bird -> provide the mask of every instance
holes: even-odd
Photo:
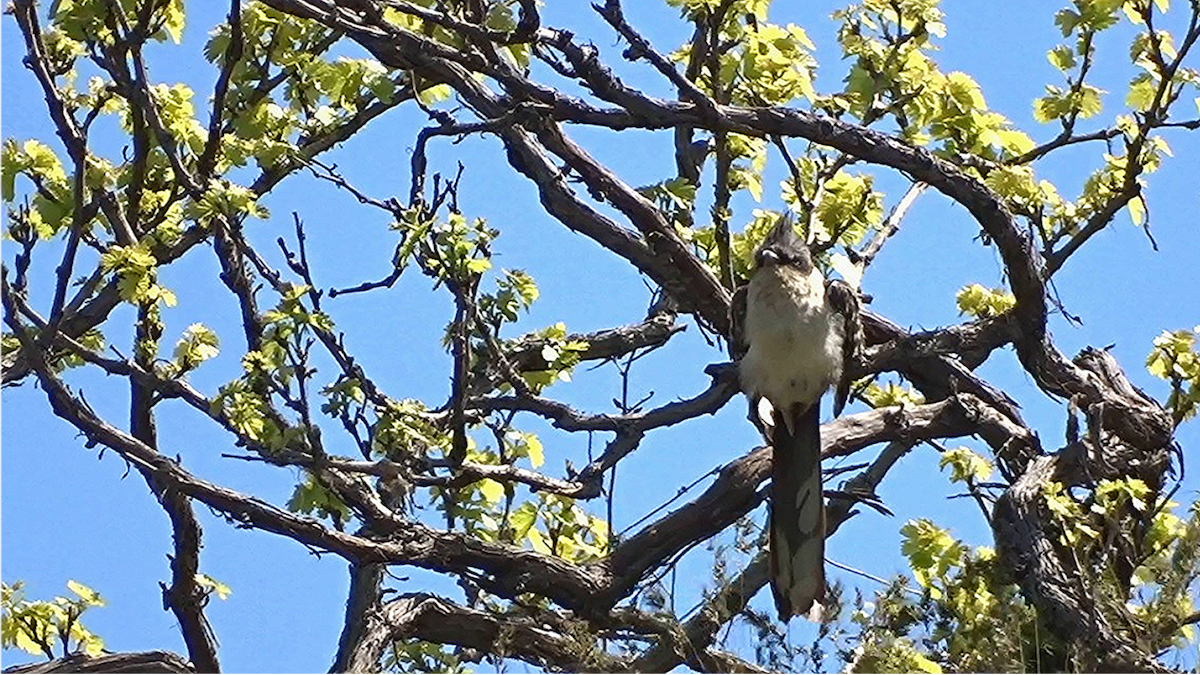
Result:
[[[768,559],[771,588],[780,620],[786,622],[794,615],[818,620],[825,597],[824,554],[825,521],[820,464],[820,401],[825,392],[834,388],[834,415],[840,414],[850,394],[849,366],[858,356],[862,341],[859,297],[857,291],[843,280],[828,280],[814,264],[812,252],[796,232],[787,214],[779,218],[754,254],[754,267],[749,281],[735,292],[731,305],[731,355],[737,360],[740,386],[750,402],[750,417],[772,447],[772,482],[770,492]]]

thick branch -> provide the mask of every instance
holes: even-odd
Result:
[[[381,585],[386,566],[378,563],[361,565],[351,564],[350,569],[351,581],[347,601],[343,630],[339,640],[337,653],[330,672],[334,673],[349,672],[363,673],[377,671],[382,654],[388,642],[379,638],[390,628],[381,620]]]
[[[993,512],[993,529],[1000,559],[1054,633],[1068,642],[1084,646],[1083,654],[1098,661],[1092,664],[1085,663],[1083,668],[1117,672],[1166,672],[1164,667],[1118,634],[1098,608],[1094,597],[1084,583],[1084,574],[1072,552],[1061,543],[1044,495],[1045,486],[1052,481],[1066,482],[1071,471],[1071,459],[1058,455],[1036,459],[1026,471],[998,500]]]
[[[506,115],[511,109],[467,73],[473,70],[494,77],[508,90],[550,110],[525,123],[536,130],[538,140],[583,177],[590,190],[625,213],[661,257],[648,260],[642,244],[624,237],[599,242],[626,258],[670,291],[684,307],[724,333],[729,296],[709,270],[679,245],[674,232],[664,227],[661,216],[567,139],[551,120],[563,120],[618,129],[634,126],[656,130],[683,126],[762,137],[803,137],[868,162],[891,167],[930,185],[968,209],[998,248],[1018,304],[1011,314],[1021,337],[1015,342],[1021,362],[1045,391],[1062,397],[1082,394],[1089,403],[1103,403],[1120,411],[1118,418],[1145,417],[1149,411],[1127,408],[1056,350],[1046,331],[1047,305],[1041,257],[1000,198],[977,179],[930,152],[868,128],[798,110],[779,107],[748,108],[724,105],[703,109],[695,103],[655,99],[622,84],[601,63],[595,49],[576,46],[567,33],[542,29],[538,39],[561,51],[595,95],[622,106],[620,110],[602,110],[532,82],[511,67],[447,50],[443,45],[384,24],[357,23],[346,14],[330,13],[290,0],[271,0],[272,6],[335,25],[361,43],[384,63],[399,68],[423,68],[446,79],[469,103],[490,120]],[[556,167],[549,163],[527,131],[514,127],[502,133],[513,166],[536,181],[548,210],[570,227],[586,227],[609,238],[620,229],[574,198]],[[1154,419],[1131,424],[1119,420],[1114,430],[1133,445],[1155,448],[1170,438],[1169,420]],[[1152,438],[1140,433],[1152,428]]]
[[[220,672],[216,640],[211,627],[204,614],[204,608],[208,600],[208,592],[198,584],[196,577],[199,571],[199,551],[201,547],[201,529],[189,500],[178,491],[170,487],[164,489],[151,482],[160,502],[170,518],[173,530],[174,553],[171,558],[172,578],[171,585],[162,587],[164,600],[169,606],[179,622],[191,663],[200,672]]]
[[[500,615],[490,612],[464,607],[433,595],[420,593],[405,595],[383,606],[379,638],[389,641],[410,638],[444,644],[452,644],[499,656],[510,656],[535,665],[549,666],[569,672],[612,672],[622,667],[622,660],[600,650],[590,637],[581,638],[554,630],[550,624],[529,617]]]
[[[613,578],[607,593],[607,603],[613,603],[629,591],[648,571],[661,565],[674,554],[725,529],[758,505],[765,496],[757,488],[770,474],[770,448],[760,448],[724,467],[712,485],[695,500],[658,520],[624,541],[613,552],[608,562]],[[1028,430],[1014,423],[973,396],[963,394],[937,403],[919,406],[883,408],[839,418],[822,427],[823,458],[847,455],[874,444],[889,441],[913,442],[925,439],[980,434],[991,442],[1021,446],[1035,445],[1038,441]]]
[[[163,651],[137,652],[105,654],[97,656],[90,656],[85,653],[77,653],[61,658],[49,661],[11,667],[4,669],[4,673],[190,673],[197,672],[190,664],[177,654]]]
[[[90,439],[110,447],[130,461],[154,474],[155,479],[248,525],[280,534],[317,548],[328,550],[357,563],[381,562],[413,565],[444,572],[473,575],[481,569],[480,584],[497,595],[510,598],[530,592],[548,597],[561,605],[585,613],[603,613],[628,593],[641,577],[673,554],[716,533],[756,506],[763,498],[756,488],[769,474],[769,452],[763,448],[727,466],[715,482],[699,499],[650,525],[626,541],[606,561],[587,567],[506,545],[487,543],[466,535],[438,531],[395,516],[380,506],[369,513],[385,536],[366,539],[324,527],[316,521],[278,509],[255,498],[200,480],[141,442],[104,422],[68,390],[42,359],[41,352],[33,351],[35,370],[55,413],[75,425]],[[877,441],[972,433],[995,434],[1012,432],[1017,443],[1028,443],[1021,429],[968,394],[941,403],[907,409],[883,409],[845,417],[826,426],[827,455],[846,454]],[[15,316],[11,295],[6,293],[6,319],[22,342],[30,341]]]

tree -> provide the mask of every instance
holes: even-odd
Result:
[[[802,27],[772,22],[767,0],[667,0],[691,36],[672,52],[648,37],[617,0],[595,5],[593,36],[555,27],[533,0],[233,0],[203,48],[216,83],[204,100],[191,85],[154,81],[150,64],[186,41],[182,1],[64,0],[42,10],[31,0],[14,0],[8,7],[56,137],[5,140],[2,177],[9,224],[3,276],[5,384],[31,383],[88,448],[117,457],[149,487],[172,524],[171,579],[161,587],[195,670],[218,670],[218,642],[206,616],[210,595],[229,592],[200,561],[203,510],[233,526],[264,531],[349,562],[350,584],[333,670],[452,670],[474,661],[517,661],[555,670],[721,671],[849,667],[859,670],[1166,670],[1195,636],[1200,509],[1174,503],[1185,459],[1175,434],[1200,403],[1196,329],[1168,330],[1141,351],[1168,394],[1161,402],[1137,388],[1110,349],[1089,347],[1068,358],[1050,334],[1051,321],[1076,321],[1054,287],[1075,263],[1083,276],[1110,272],[1078,263],[1080,252],[1125,213],[1150,236],[1149,175],[1173,159],[1169,134],[1193,151],[1194,44],[1200,36],[1200,2],[1077,0],[1053,16],[1063,39],[1047,56],[1063,76],[1032,103],[1038,128],[1028,133],[990,107],[970,74],[942,70],[932,53],[946,26],[934,0],[864,0],[832,14],[843,64],[825,60],[842,81],[816,80],[814,44]],[[850,475],[826,496],[830,536],[866,507],[888,512],[878,493],[897,463],[916,446],[930,445],[994,538],[995,548],[965,544],[928,515],[900,526],[917,594],[901,578],[869,596],[839,587],[809,646],[750,603],[767,580],[759,517],[770,458],[742,417],[735,364],[723,362],[731,293],[748,275],[751,251],[781,210],[793,213],[825,266],[868,293],[907,281],[867,275],[920,199],[961,205],[979,234],[967,247],[998,256],[1005,286],[965,285],[956,298],[962,321],[919,332],[900,326],[913,319],[864,310],[867,350],[855,366],[857,408],[822,428],[826,473]],[[540,293],[534,274],[503,265],[505,233],[564,226],[597,244],[590,253],[642,277],[652,296],[645,320],[591,332],[571,332],[555,318],[528,332]],[[393,289],[426,289],[439,303],[449,384],[441,395],[407,398],[404,381],[358,338],[395,311],[419,315]],[[37,667],[79,667],[100,644],[77,620],[100,595],[72,581],[77,600],[30,602],[6,585],[4,643],[63,658]],[[368,189],[349,177],[355,159],[335,149],[394,111],[414,119],[407,190]],[[704,417],[718,413],[744,435],[705,488],[676,505],[678,453],[637,462],[664,427],[696,429],[678,442],[702,445]],[[295,210],[285,237],[264,227],[296,204],[268,202],[305,175],[357,200],[362,210],[316,226]],[[631,137],[674,151],[673,174],[642,186],[597,159]],[[275,467],[291,484],[287,502],[240,488],[236,468],[210,481],[194,465],[217,454],[237,468]],[[642,518],[618,534],[612,513],[622,508],[618,467],[659,465]],[[473,175],[535,187],[542,214],[471,201]],[[699,394],[667,378],[668,392],[643,398],[633,374],[654,367],[707,375]],[[685,553],[711,541],[711,576],[694,612],[675,598],[696,597],[700,579],[671,577]],[[1037,386],[1023,395],[980,374],[1011,347],[1017,361],[1003,366]],[[480,141],[504,150],[492,163],[461,161],[454,143]],[[613,364],[619,390],[581,387],[591,362]],[[208,250],[215,262],[208,279],[171,275]],[[190,446],[195,423],[221,430],[220,448]],[[1049,403],[1053,422],[1035,428],[1022,406]],[[1095,82],[1131,70],[1115,103]],[[163,652],[126,658],[178,670],[179,656]],[[753,648],[724,643],[735,623],[754,633]],[[696,343],[685,359],[670,350],[688,327]],[[187,318],[211,310],[225,322],[218,330]],[[566,294],[592,278],[548,282]],[[587,464],[549,469],[571,455]]]

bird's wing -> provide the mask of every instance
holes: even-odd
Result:
[[[859,360],[863,339],[859,297],[855,289],[845,282],[837,279],[826,281],[826,302],[834,315],[841,317],[842,331],[842,366],[836,385],[834,403],[834,415],[840,415],[848,399],[851,382],[851,371]]]
[[[775,411],[776,419],[770,433],[773,450],[773,463],[770,510],[769,570],[773,595],[780,620],[786,622],[793,616],[807,615],[815,620],[825,596],[824,559],[825,521],[820,463],[819,406],[818,400],[803,410]],[[779,418],[784,414],[794,415],[793,424],[789,425]]]

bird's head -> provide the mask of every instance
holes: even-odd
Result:
[[[790,217],[784,215],[777,222],[758,248],[755,254],[756,269],[784,265],[793,267],[806,274],[812,271],[813,265],[811,254],[809,249],[795,232]]]

